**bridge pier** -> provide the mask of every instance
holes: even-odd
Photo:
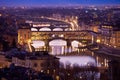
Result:
[[[69,49],[69,53],[72,52],[72,46],[70,46]]]

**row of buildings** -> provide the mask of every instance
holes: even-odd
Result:
[[[11,64],[15,64],[13,65],[18,66],[32,69],[38,72],[40,72],[45,73],[50,75],[54,78],[56,78],[57,75],[58,77],[59,65],[59,58],[56,57],[48,54],[49,53],[44,51],[38,52],[34,52],[30,53],[22,50],[17,49],[13,49],[8,52],[1,52],[0,55],[0,68],[6,68],[11,66]]]

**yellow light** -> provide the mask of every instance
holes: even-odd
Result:
[[[28,46],[31,53],[32,52],[31,43],[30,45],[31,41],[29,38],[28,42]]]
[[[47,71],[48,75],[50,71],[48,69]]]
[[[61,33],[60,37],[64,37],[63,33],[62,35]]]
[[[29,38],[28,43],[31,43],[31,40]]]
[[[60,80],[60,78],[57,74],[56,79],[56,80]]]
[[[97,39],[97,43],[100,43],[100,41],[101,40]]]

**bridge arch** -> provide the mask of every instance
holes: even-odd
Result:
[[[31,31],[39,31],[35,28],[31,28]]]
[[[62,39],[53,39],[55,40],[51,40],[49,43],[50,48],[51,46],[51,54],[53,55],[57,55],[64,54],[65,46],[67,46],[67,41]]]
[[[45,44],[45,42],[43,41],[38,40],[34,40],[34,42],[33,40],[31,45],[34,47],[35,51],[40,51],[41,48],[44,48]]]

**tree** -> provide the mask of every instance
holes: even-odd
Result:
[[[11,46],[13,48],[17,48],[15,39],[13,39]]]
[[[9,49],[9,42],[4,40],[2,42],[3,47],[3,51],[8,51]]]

